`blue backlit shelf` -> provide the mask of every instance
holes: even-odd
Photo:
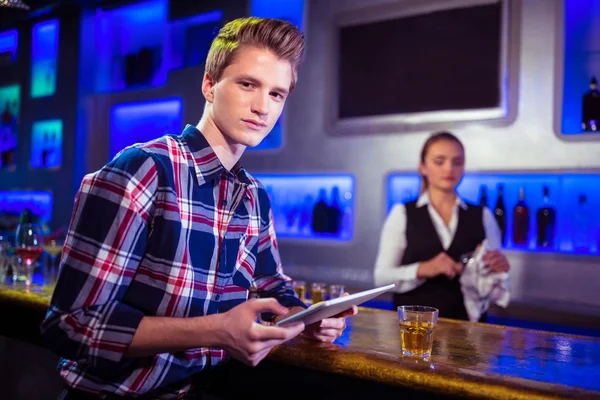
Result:
[[[33,168],[56,168],[60,167],[62,160],[63,125],[61,120],[56,119],[34,122],[32,130],[32,135],[31,158],[30,163]]]
[[[0,66],[14,63],[17,57],[18,41],[18,30],[7,30],[9,31],[0,32]]]
[[[507,219],[505,248],[522,251],[543,252],[557,252],[583,254],[600,254],[600,215],[594,211],[600,209],[600,174],[580,174],[570,173],[564,174],[542,173],[520,174],[498,173],[471,173],[465,175],[457,190],[460,196],[471,203],[480,204],[480,190],[483,185],[487,191],[487,205],[493,212],[496,202],[499,184],[503,184],[503,196]],[[403,203],[418,198],[421,178],[415,173],[395,173],[388,176],[387,189],[387,212],[397,203]],[[557,216],[555,241],[552,248],[539,248],[536,244],[536,213],[543,203],[543,186],[548,186],[550,195],[550,205],[556,209]],[[530,214],[528,241],[527,245],[518,246],[512,243],[513,222],[513,209],[518,200],[518,193],[521,186],[524,190],[525,200]],[[587,201],[584,207],[579,205],[579,194],[585,194]],[[576,249],[574,243],[579,243]]]
[[[127,103],[115,105],[111,110],[110,125],[110,157],[112,158],[120,151],[126,147],[137,143],[146,142],[159,137],[167,133],[175,134],[179,135],[183,127],[183,101],[179,98],[171,98],[167,99],[156,99],[145,102]]]
[[[16,155],[18,139],[20,106],[21,102],[20,95],[20,85],[11,85],[9,86],[0,87],[0,168],[14,168],[16,165]]]
[[[92,33],[81,37],[83,42],[81,58],[89,60],[94,59],[94,64],[82,61],[81,65],[89,65],[92,70],[85,70],[94,80],[93,93],[105,93],[161,86],[166,83],[169,71],[181,68],[198,65],[203,62],[211,42],[222,23],[223,15],[222,11],[216,10],[180,20],[168,21],[168,0],[150,0],[110,10],[97,9],[90,13],[85,13],[81,20],[81,31]]]
[[[274,216],[276,233],[279,238],[312,239],[334,241],[351,241],[353,236],[354,194],[354,179],[352,175],[343,174],[337,175],[304,175],[254,174],[253,176],[263,184],[269,196]]]
[[[33,28],[32,35],[32,56],[31,87],[31,98],[37,98],[54,95],[56,89],[57,62],[58,54],[59,23],[57,19],[37,23]]]
[[[45,191],[12,190],[10,191],[0,191],[0,231],[14,231],[17,227],[20,215],[25,209],[29,209],[33,215],[33,222],[41,225],[43,229],[47,232],[51,223],[52,216],[53,198],[52,193]]]
[[[595,75],[600,81],[600,35],[598,35],[600,24],[600,0],[564,0],[564,51],[563,55],[564,63],[562,110],[560,129],[562,134],[572,137],[576,135],[600,135],[600,130],[596,132],[585,132],[582,128],[582,101],[584,93],[588,91],[591,77]]]

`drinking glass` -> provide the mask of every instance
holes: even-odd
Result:
[[[27,223],[25,224],[20,224],[17,228],[15,242],[15,251],[19,259],[15,266],[17,271],[13,271],[13,282],[23,282],[28,286],[31,284],[33,276],[33,265],[39,258],[43,251],[43,238],[40,227],[34,224]]]
[[[434,332],[437,322],[439,312],[438,309],[432,307],[415,305],[398,306],[398,317],[401,336],[401,341],[402,353],[407,356],[428,358],[431,354],[433,342]]]

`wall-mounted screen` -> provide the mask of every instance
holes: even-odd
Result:
[[[254,175],[264,186],[269,196],[274,216],[276,232],[279,238],[323,239],[345,241],[350,241],[353,236],[354,194],[354,179],[352,175],[295,175],[260,174]]]
[[[379,4],[338,15],[337,37],[334,49],[336,61],[332,79],[333,88],[331,102],[333,122],[338,134],[390,131],[391,127],[422,129],[424,124],[445,122],[499,119],[508,117],[508,0],[466,0],[453,2],[389,2],[385,5]]]

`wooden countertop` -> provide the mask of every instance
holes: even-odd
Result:
[[[474,398],[517,399],[600,398],[600,339],[493,325],[440,319],[435,330],[433,352],[428,360],[401,356],[400,341],[396,312],[361,308],[358,315],[350,319],[345,334],[333,344],[322,344],[300,339],[291,341],[274,349],[269,356],[269,360],[299,367],[354,377],[389,385],[455,396]],[[52,288],[34,286],[28,290],[16,290],[0,285],[0,303],[16,302],[39,311],[48,306]]]

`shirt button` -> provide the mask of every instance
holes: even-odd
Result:
[[[227,206],[228,203],[227,200],[223,200],[222,202],[222,206]]]
[[[220,294],[216,294],[214,298],[216,300],[214,301],[219,301],[221,297],[221,296]]]

